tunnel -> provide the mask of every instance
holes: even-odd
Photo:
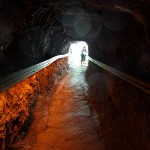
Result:
[[[142,150],[150,150],[150,44],[150,0],[44,0],[1,0],[0,3],[0,103],[0,149],[5,150],[47,150],[51,149],[58,150]],[[85,47],[88,53],[83,63],[80,59],[83,47]],[[76,47],[80,43],[87,44]],[[75,59],[79,64],[73,63]]]

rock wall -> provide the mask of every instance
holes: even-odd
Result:
[[[89,67],[86,73],[86,79],[91,92],[88,93],[90,98],[88,99],[89,103],[94,110],[98,112],[98,118],[100,122],[99,127],[99,133],[104,140],[106,149],[117,150],[146,150],[150,149],[150,104],[149,99],[150,101],[150,95],[147,94],[119,78],[114,76],[110,73],[93,64],[94,63],[89,63]]]
[[[0,77],[3,77],[14,72],[43,61],[57,55],[67,53],[69,47],[71,42],[80,41],[86,41],[89,47],[89,54],[91,57],[137,77],[150,83],[150,68],[149,70],[150,62],[150,55],[149,51],[150,43],[150,20],[149,22],[150,14],[149,12],[150,4],[149,0],[133,0],[135,1],[127,0],[99,0],[101,1],[93,0],[86,0],[82,1],[74,0],[57,0],[53,1],[45,0],[29,0],[23,1],[13,0],[1,0],[0,3],[0,47]]]
[[[5,149],[5,147],[11,147],[11,145],[18,137],[20,132],[22,131],[26,131],[32,119],[32,111],[34,111],[34,108],[36,104],[36,100],[38,95],[44,90],[51,90],[54,84],[58,77],[60,77],[64,72],[65,74],[67,63],[67,58],[63,58],[57,60],[47,67],[43,69],[31,76],[20,82],[14,86],[7,90],[1,93],[0,94],[0,149]]]

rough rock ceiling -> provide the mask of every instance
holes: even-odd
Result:
[[[150,23],[149,19],[150,15],[149,11],[150,1],[148,0],[106,0],[63,0],[52,0],[54,1],[46,0],[6,0],[8,1],[1,0],[0,5],[0,59],[1,75],[2,76],[29,66],[59,54],[66,53],[71,42],[82,40],[88,42],[90,55],[94,58],[122,70],[136,74],[138,73],[141,77],[150,76],[149,63],[150,65],[149,42],[149,38],[150,32],[149,27]]]

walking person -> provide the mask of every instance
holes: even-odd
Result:
[[[86,60],[87,51],[85,46],[84,46],[81,52],[81,65],[82,67],[82,63]]]

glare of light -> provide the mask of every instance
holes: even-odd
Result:
[[[69,57],[69,64],[72,65],[81,66],[81,52],[84,46],[85,48],[86,46],[87,53],[88,55],[88,46],[86,42],[80,41],[82,42],[73,43],[70,45],[69,52],[70,56]],[[88,60],[87,59],[89,58],[86,57],[86,63]]]

